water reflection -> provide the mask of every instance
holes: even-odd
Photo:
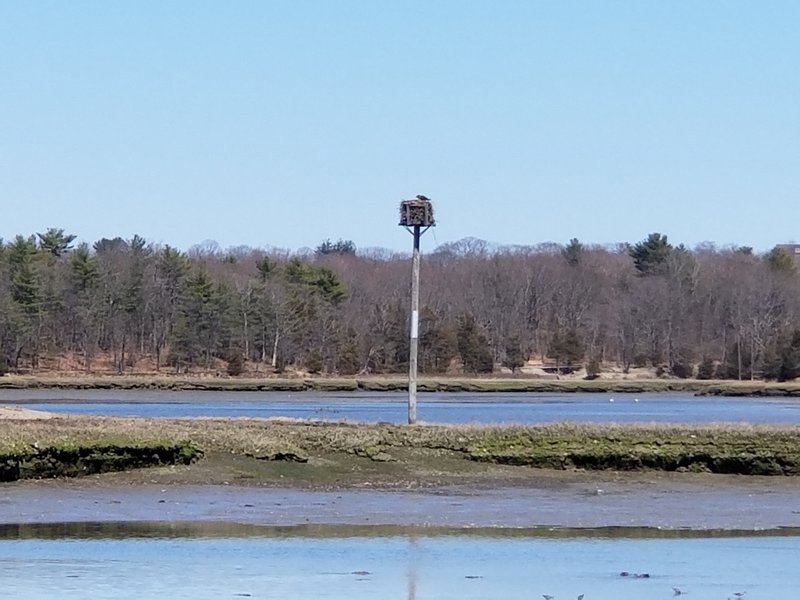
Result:
[[[417,585],[418,571],[416,559],[419,553],[418,548],[416,548],[417,541],[417,537],[412,535],[408,538],[409,545],[409,549],[408,553],[411,558],[407,573],[407,600],[416,600],[417,596]]]
[[[102,521],[98,522],[24,523],[0,523],[0,541],[17,540],[113,540],[136,539],[227,539],[246,538],[315,540],[357,538],[365,539],[406,538],[412,547],[421,539],[446,538],[462,538],[498,540],[540,539],[545,540],[676,540],[742,538],[769,538],[800,537],[800,527],[782,527],[765,530],[695,529],[665,529],[654,527],[608,527],[586,528],[554,527],[463,527],[404,525],[307,524],[286,526],[264,525],[232,522],[176,521]]]
[[[110,538],[5,538],[0,541],[0,573],[5,597],[35,600],[57,597],[61,599],[224,598],[344,598],[352,600],[405,597],[409,600],[531,599],[551,595],[559,600],[585,594],[585,600],[626,600],[673,597],[673,587],[686,592],[691,599],[725,599],[743,591],[749,598],[793,599],[800,584],[800,572],[794,567],[799,536],[647,539],[599,537],[477,536],[471,534],[436,536],[415,533],[410,535],[323,537],[290,536]],[[621,577],[621,572],[650,573],[649,578]]]

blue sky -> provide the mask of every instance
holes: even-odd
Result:
[[[586,243],[637,241],[658,230],[675,242],[753,245],[759,251],[800,237],[800,2],[716,1],[352,1],[16,1],[0,0],[0,237],[61,227],[85,240],[134,235],[184,248],[211,238],[221,245],[312,247],[327,237],[351,239],[360,247],[410,248],[410,236],[396,225],[398,201],[422,193],[433,199],[439,227],[423,241],[428,247],[470,236],[504,244],[532,244],[577,238]]]

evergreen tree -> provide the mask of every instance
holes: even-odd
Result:
[[[244,370],[244,358],[240,349],[232,349],[228,351],[226,358],[227,364],[226,370],[228,375],[233,376],[239,376]]]
[[[792,274],[796,272],[797,268],[793,257],[784,249],[776,245],[765,257],[765,261],[771,270],[778,273]]]
[[[451,328],[430,309],[426,307],[421,311],[419,340],[419,358],[418,365],[421,373],[441,374],[446,372],[450,366],[452,359],[457,355],[457,338]]]
[[[93,289],[98,281],[99,275],[97,260],[91,254],[88,245],[84,243],[78,246],[70,256],[69,260],[71,288],[83,292],[87,292]]]
[[[557,365],[562,365],[570,367],[582,359],[584,353],[583,346],[575,329],[570,328],[566,329],[560,329],[556,331],[551,340],[548,350],[548,356],[556,360]]]
[[[98,256],[111,253],[125,253],[129,248],[128,242],[118,236],[112,239],[102,238],[93,244],[93,248]]]
[[[773,379],[782,382],[793,380],[800,376],[800,330],[794,330],[791,335],[780,335],[770,344],[764,357],[763,370],[764,379]]]
[[[561,251],[562,256],[571,267],[575,267],[579,265],[583,257],[585,248],[579,241],[577,238],[572,238],[568,244]]]
[[[37,232],[40,242],[40,248],[45,252],[55,257],[60,257],[71,249],[71,245],[77,236],[69,234],[65,234],[64,229],[49,228],[44,234]]]
[[[179,314],[172,338],[169,362],[178,369],[187,369],[197,364],[208,366],[220,347],[220,339],[224,332],[221,326],[223,321],[223,298],[220,287],[213,282],[205,270],[199,269],[187,277],[186,285],[179,303]]]
[[[327,302],[337,304],[347,297],[347,289],[345,285],[332,270],[326,267],[308,264],[297,258],[292,258],[286,266],[285,273],[287,281],[291,284],[303,286],[308,286],[309,290],[319,294]]]
[[[672,247],[668,242],[667,236],[659,233],[651,233],[646,239],[636,244],[629,250],[629,254],[634,261],[634,265],[639,275],[645,276],[663,274],[666,264],[667,259],[672,251]]]
[[[312,374],[319,374],[323,369],[324,365],[322,355],[318,349],[311,349],[306,355],[304,361],[305,370]]]
[[[702,380],[711,380],[714,376],[715,367],[714,362],[711,358],[705,357],[703,359],[698,367],[697,375],[697,379]]]
[[[325,240],[315,249],[315,255],[318,257],[332,255],[344,255],[355,256],[356,252],[356,244],[350,240],[343,240],[341,238],[335,242],[331,242],[329,238]]]
[[[70,336],[75,345],[75,350],[82,352],[87,370],[90,368],[92,358],[94,354],[99,327],[99,321],[96,308],[99,297],[98,287],[100,279],[99,267],[96,259],[91,253],[86,243],[80,245],[69,255],[68,266],[68,282],[66,292],[66,310],[71,328]]]
[[[38,275],[36,261],[37,253],[36,243],[33,237],[28,238],[18,235],[6,248],[6,257],[10,296],[5,319],[9,328],[7,345],[13,348],[12,358],[14,369],[20,369],[20,358],[27,357],[32,368],[36,367],[38,363],[41,340],[40,330],[42,321],[43,304],[41,283]]]
[[[346,334],[344,342],[339,345],[336,349],[336,372],[340,375],[356,375],[360,370],[361,364],[356,332],[350,327]]]
[[[30,315],[39,312],[41,308],[41,294],[40,283],[36,275],[34,262],[37,252],[36,244],[33,238],[25,238],[19,235],[8,247],[7,256],[11,286],[12,298],[19,305],[23,312]]]
[[[513,373],[525,364],[525,359],[523,355],[521,343],[519,336],[515,334],[508,339],[505,348],[505,355],[502,364],[507,368],[511,369]]]
[[[601,372],[601,364],[598,358],[592,358],[587,364],[585,368],[586,372],[586,380],[593,380],[598,378]]]
[[[457,333],[457,343],[464,370],[468,372],[479,373],[491,373],[493,369],[493,360],[490,346],[487,338],[477,323],[473,315],[466,313],[460,317]]]
[[[725,354],[725,360],[718,365],[716,373],[719,379],[737,379],[741,380],[750,379],[752,374],[751,369],[751,354],[749,344],[741,343],[731,343]]]

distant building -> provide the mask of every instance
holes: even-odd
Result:
[[[784,251],[791,256],[797,261],[800,262],[800,244],[790,243],[792,244],[777,244],[776,247]]]

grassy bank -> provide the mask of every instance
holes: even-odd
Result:
[[[0,456],[20,478],[71,475],[140,466],[190,462],[202,453],[246,465],[245,459],[261,465],[247,476],[273,483],[279,474],[281,485],[299,481],[309,484],[346,485],[357,480],[390,484],[396,479],[412,480],[420,474],[455,480],[464,475],[482,477],[495,466],[522,478],[535,472],[526,467],[560,470],[648,470],[770,475],[800,475],[800,427],[749,426],[638,426],[561,424],[537,426],[404,426],[369,424],[282,422],[254,419],[133,419],[89,417],[69,417],[29,421],[0,420]],[[53,459],[60,466],[50,470],[43,468]],[[162,440],[187,440],[170,445]]]
[[[300,379],[262,378],[258,379],[211,377],[164,376],[10,376],[0,377],[0,389],[74,389],[224,391],[272,391],[276,392],[327,391],[402,391],[407,389],[407,379],[399,377],[329,378],[324,377]],[[781,383],[757,381],[717,381],[670,379],[643,379],[639,380],[607,379],[586,380],[580,379],[530,379],[509,377],[493,378],[448,378],[422,378],[418,386],[419,392],[493,392],[548,393],[571,392],[620,393],[678,392],[723,396],[800,396],[800,383]]]
[[[0,452],[0,482],[5,482],[35,478],[71,477],[164,465],[189,464],[201,456],[200,450],[186,442],[173,443],[155,441],[140,443],[98,441],[88,438],[73,442],[54,441],[41,444],[37,442],[7,445]]]

